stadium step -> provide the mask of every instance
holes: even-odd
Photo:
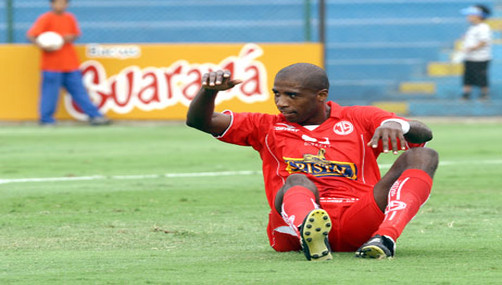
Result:
[[[460,76],[463,72],[463,65],[458,63],[442,62],[432,62],[428,64],[427,69],[427,74],[432,77],[441,77],[456,76]]]
[[[373,106],[380,108],[387,111],[395,113],[399,115],[408,115],[409,113],[409,103],[405,101],[377,101],[372,103]]]
[[[435,94],[436,92],[436,83],[434,82],[428,81],[430,82],[401,82],[398,89],[399,93],[404,94]]]
[[[486,22],[490,27],[493,31],[502,31],[502,18],[494,18],[486,20]]]

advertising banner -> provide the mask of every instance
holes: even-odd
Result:
[[[187,107],[200,88],[201,76],[208,71],[222,69],[232,71],[233,78],[240,79],[244,82],[230,90],[219,93],[216,103],[216,111],[228,109],[237,111],[277,113],[271,92],[275,73],[287,65],[298,62],[308,62],[322,66],[322,45],[313,43],[295,44],[150,44],[146,45],[132,44],[109,45],[93,44],[76,46],[82,63],[81,68],[84,83],[92,100],[104,114],[113,119],[138,120],[182,120],[186,117]],[[39,118],[37,113],[40,81],[39,52],[35,47],[24,45],[0,45],[0,59],[5,65],[0,72],[4,92],[0,96],[0,120],[33,120]],[[56,115],[56,119],[72,119],[85,120],[86,117],[63,89],[61,99]]]

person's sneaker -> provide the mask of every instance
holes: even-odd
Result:
[[[56,123],[54,122],[39,122],[39,126],[46,128],[52,128],[56,127]]]
[[[466,93],[462,94],[462,95],[461,99],[466,101],[470,99],[470,94],[469,93]]]
[[[394,256],[395,248],[395,242],[390,237],[384,236],[376,235],[369,240],[369,241],[364,244],[356,251],[355,255],[356,257],[382,259]]]
[[[487,94],[481,94],[479,98],[480,101],[488,101],[489,99],[489,95]]]
[[[302,249],[307,260],[318,261],[332,259],[331,250],[329,243],[328,234],[331,229],[331,221],[326,211],[322,209],[315,209],[309,213],[299,228],[301,240]]]
[[[89,119],[89,124],[93,126],[96,126],[107,125],[111,124],[111,120],[105,117],[94,117]]]

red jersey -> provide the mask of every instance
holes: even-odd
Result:
[[[73,14],[66,12],[60,15],[51,11],[41,15],[27,32],[27,35],[36,37],[44,32],[51,31],[58,33],[62,36],[69,35],[80,35],[80,30],[78,26],[77,21]],[[58,71],[65,72],[77,70],[79,67],[79,60],[75,49],[72,43],[65,43],[62,48],[56,51],[49,52],[43,51],[41,61],[41,69],[49,71]]]
[[[256,113],[233,113],[229,111],[224,112],[232,116],[231,126],[218,139],[222,141],[234,144],[252,147],[260,153],[266,193],[269,204],[272,209],[277,191],[283,186],[288,176],[295,173],[301,173],[307,175],[316,185],[322,198],[359,198],[364,194],[371,190],[380,179],[380,173],[376,158],[382,151],[381,142],[378,148],[374,149],[367,145],[376,130],[384,120],[392,118],[404,119],[392,113],[370,106],[361,106],[343,107],[333,102],[327,102],[331,109],[329,118],[312,131],[299,124],[288,122],[282,114],[275,115]]]

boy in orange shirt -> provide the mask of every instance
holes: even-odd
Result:
[[[76,103],[89,117],[89,121],[91,125],[105,125],[110,123],[111,121],[102,115],[97,108],[91,101],[82,81],[82,77],[79,67],[79,59],[73,44],[80,34],[80,32],[77,21],[74,15],[66,11],[69,0],[50,0],[51,4],[52,10],[41,15],[27,32],[27,38],[42,50],[41,66],[42,72],[41,96],[39,109],[40,113],[40,124],[45,125],[51,125],[55,123],[53,116],[55,112],[59,95],[59,91],[62,86],[68,91]],[[36,43],[36,39],[39,35],[48,31],[52,31],[61,35],[64,40],[63,46],[57,50],[50,48],[45,48]]]

